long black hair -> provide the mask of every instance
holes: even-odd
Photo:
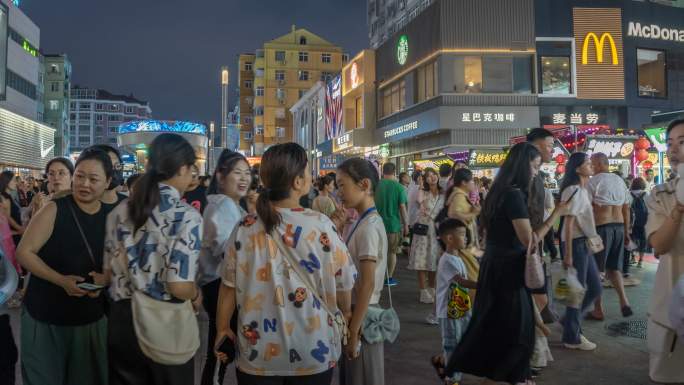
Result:
[[[0,193],[1,193],[5,194],[7,189],[8,189],[10,183],[15,177],[15,173],[12,171],[7,170],[0,173]]]
[[[482,219],[481,223],[487,228],[491,225],[492,220],[501,206],[504,195],[513,189],[518,188],[528,195],[533,176],[530,163],[536,159],[542,157],[537,147],[525,142],[514,145],[509,152],[494,181],[483,207],[481,215]]]
[[[173,178],[183,166],[190,166],[196,163],[196,157],[194,149],[184,138],[176,134],[166,133],[158,136],[153,140],[149,148],[146,172],[138,181],[128,204],[129,215],[134,225],[134,232],[144,225],[160,201],[160,193],[158,183]]]
[[[218,175],[225,176],[231,173],[239,161],[247,162],[246,158],[241,154],[225,148],[221,153],[217,162],[215,170],[211,178],[210,184],[207,191],[207,194],[219,194],[218,179]]]
[[[577,174],[577,169],[583,165],[587,161],[588,157],[587,153],[580,152],[576,152],[571,155],[566,164],[565,167],[566,170],[560,186],[560,193],[562,194],[565,189],[571,186],[580,184],[580,177],[578,173]]]
[[[348,159],[338,166],[338,170],[343,172],[349,176],[355,183],[359,183],[365,179],[369,179],[371,183],[371,192],[374,193],[379,182],[378,170],[373,163],[367,160],[356,157],[357,158]]]
[[[276,144],[269,148],[263,155],[260,167],[260,176],[264,186],[264,190],[259,196],[256,206],[258,216],[263,221],[266,232],[269,233],[281,223],[282,219],[280,215],[272,204],[272,202],[284,200],[290,197],[290,192],[296,177],[304,177],[308,161],[306,150],[298,144],[292,143]]]
[[[46,177],[49,173],[50,168],[53,164],[58,163],[62,164],[69,172],[72,177],[74,173],[74,166],[72,162],[68,159],[64,157],[57,157],[52,159],[46,164],[45,171]]]

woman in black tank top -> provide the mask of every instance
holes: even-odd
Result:
[[[21,353],[23,379],[25,384],[68,385],[104,384],[107,380],[106,335],[107,322],[104,313],[104,299],[93,286],[87,287],[83,283],[104,283],[102,272],[106,213],[100,200],[111,179],[112,169],[111,161],[106,153],[100,150],[86,149],[77,160],[73,181],[73,194],[53,200],[37,213],[30,223],[17,250],[17,256],[21,264],[32,273],[25,299],[25,310],[22,314]]]

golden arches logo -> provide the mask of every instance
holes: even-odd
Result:
[[[594,41],[597,63],[603,63],[603,50],[607,39],[610,46],[612,61],[612,65],[618,65],[618,54],[616,45],[614,40],[611,34],[606,32],[601,35],[600,39],[594,32],[591,32],[586,35],[583,43],[582,54],[582,64],[584,65],[588,64],[588,50],[590,41]]]

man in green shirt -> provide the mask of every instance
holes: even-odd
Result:
[[[409,230],[408,228],[407,201],[406,189],[396,180],[396,166],[392,163],[387,163],[383,165],[383,178],[378,185],[375,194],[375,199],[376,207],[383,220],[384,225],[387,233],[388,243],[388,252],[387,259],[389,280],[385,283],[390,286],[396,285],[397,281],[392,277],[396,266],[396,254],[399,247],[404,236],[408,236]]]

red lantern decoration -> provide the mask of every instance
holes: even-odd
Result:
[[[560,165],[564,165],[566,161],[565,156],[562,154],[560,154],[555,157],[555,159],[556,163]]]
[[[647,170],[652,169],[653,165],[654,164],[650,161],[644,161],[641,165],[644,170]]]
[[[558,164],[556,168],[556,172],[559,174],[561,174],[565,173],[565,169],[566,171],[565,165],[561,164]]]
[[[649,156],[649,155],[646,149],[641,149],[636,152],[636,157],[637,161],[641,162],[647,160]]]
[[[643,137],[642,137],[635,141],[635,148],[638,150],[646,150],[650,148],[651,147],[651,143],[650,142],[647,138]]]

